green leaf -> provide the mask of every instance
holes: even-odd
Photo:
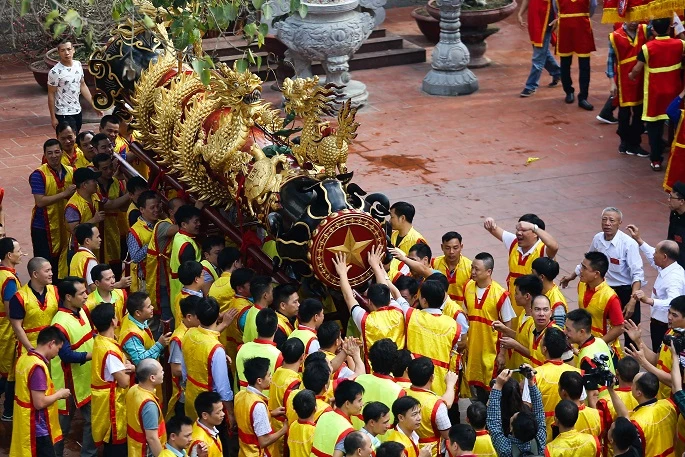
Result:
[[[30,10],[31,2],[31,0],[22,0],[21,3],[21,8],[20,15],[23,16],[27,14]]]
[[[151,29],[155,27],[155,22],[146,14],[144,14],[142,20],[142,21],[144,25],[147,29]]]
[[[298,12],[301,18],[305,18],[307,14],[308,11],[307,6],[306,4],[300,4],[298,10]]]
[[[256,57],[256,61],[257,69],[259,70],[261,68],[262,62],[262,56],[258,55]]]
[[[257,32],[257,27],[255,23],[249,23],[244,26],[244,33],[249,37],[254,37]]]
[[[113,8],[112,13],[112,17],[114,21],[119,21],[121,17],[121,15],[118,9],[117,8]]]
[[[263,4],[264,4],[264,0],[252,0],[252,5],[254,6],[255,10],[260,10]]]
[[[255,57],[251,50],[248,48],[246,52],[248,62],[251,64],[255,64]]]
[[[238,72],[244,72],[249,68],[249,64],[246,59],[240,59],[236,61],[236,68]]]
[[[76,10],[70,9],[69,9],[65,15],[63,17],[63,21],[73,27],[77,26],[76,22],[80,19],[80,15],[79,14]]]
[[[236,19],[239,12],[239,7],[235,4],[231,3],[226,5],[225,6],[225,16],[228,21],[233,21]]]
[[[260,48],[264,45],[265,40],[265,36],[260,32],[258,32],[257,35],[257,43]]]
[[[267,20],[271,19],[273,16],[273,10],[272,6],[268,3],[265,3],[262,8],[262,19]]]
[[[267,24],[265,23],[260,23],[258,27],[258,32],[265,36],[268,34],[269,28]]]
[[[67,27],[67,23],[57,23],[54,28],[53,34],[53,38],[57,39],[58,38],[64,33]]]

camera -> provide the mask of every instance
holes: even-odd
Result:
[[[519,372],[526,378],[530,380],[531,379],[532,379],[535,374],[534,370],[528,366],[521,364],[518,369],[515,369],[511,370],[512,373]]]
[[[663,339],[663,344],[670,348],[672,343],[675,348],[676,352],[679,354],[685,350],[685,336],[680,333],[676,333],[675,335],[665,335]]]
[[[614,373],[612,373],[609,367],[609,356],[605,354],[597,354],[593,357],[592,362],[593,366],[588,369],[586,369],[583,375],[586,390],[598,390],[599,387],[606,387],[614,385],[616,381]]]

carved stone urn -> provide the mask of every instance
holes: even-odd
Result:
[[[301,2],[307,6],[307,13],[305,17],[295,14],[282,21],[273,24],[277,37],[289,48],[285,53],[286,60],[293,65],[297,77],[303,78],[312,77],[311,61],[320,61],[326,74],[323,84],[334,84],[338,86],[346,86],[341,91],[341,97],[351,99],[353,106],[363,105],[368,97],[365,84],[352,80],[349,71],[349,60],[371,33],[375,25],[375,19],[371,14],[358,11],[359,0],[310,0]]]

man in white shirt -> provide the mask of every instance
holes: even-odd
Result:
[[[82,93],[88,103],[95,108],[91,94],[85,82],[84,75],[81,63],[73,59],[74,48],[71,42],[67,41],[57,45],[60,61],[48,72],[48,105],[52,125],[55,129],[59,122],[66,122],[74,127],[74,133],[78,134],[82,125],[82,115],[79,97]],[[96,109],[97,115],[102,116],[101,112]]]
[[[614,207],[607,207],[602,211],[601,226],[602,232],[597,233],[592,240],[589,251],[597,251],[606,255],[609,260],[609,268],[605,278],[606,282],[616,293],[623,307],[624,317],[632,320],[639,325],[641,319],[640,302],[634,298],[634,294],[641,288],[644,281],[643,263],[639,253],[639,245],[629,235],[619,229],[623,216],[621,211]],[[570,281],[574,280],[580,273],[580,263],[573,273],[560,279],[561,288],[566,288]],[[633,342],[625,333],[625,347],[629,347]]]
[[[650,298],[641,290],[635,291],[634,298],[651,306],[650,334],[652,343],[652,350],[657,352],[665,334],[668,330],[668,312],[671,300],[685,293],[685,270],[678,264],[679,254],[679,248],[677,242],[670,240],[665,240],[658,243],[656,247],[652,247],[641,238],[639,228],[632,224],[627,226],[627,230],[640,247],[640,249],[652,266],[658,273]]]

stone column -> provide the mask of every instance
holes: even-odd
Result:
[[[441,18],[440,23],[440,40],[432,52],[432,68],[424,78],[422,88],[427,94],[434,95],[452,96],[470,94],[478,90],[478,82],[476,77],[467,67],[469,60],[468,50],[461,40],[460,29],[460,20],[462,0],[437,0],[437,4],[440,9]]]

